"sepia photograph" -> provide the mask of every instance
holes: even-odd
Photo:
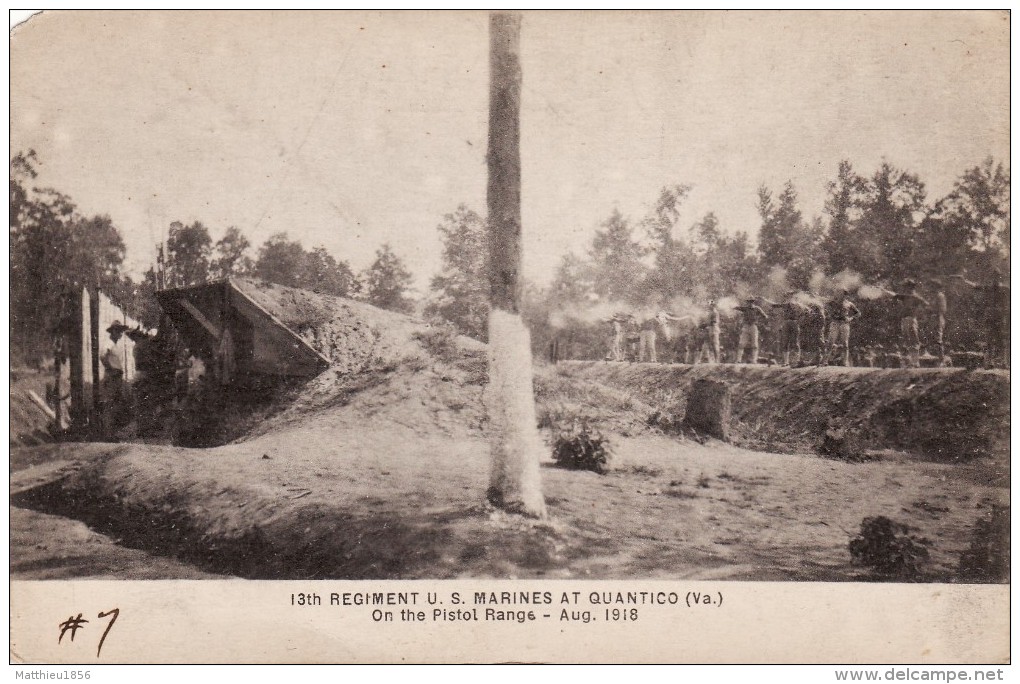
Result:
[[[386,647],[386,629],[413,631],[415,621],[521,640],[530,623],[545,644],[521,662],[684,661],[674,644],[596,648],[585,634],[652,634],[703,604],[736,621],[752,589],[765,596],[900,597],[861,625],[905,624],[913,597],[980,597],[922,608],[935,651],[770,650],[725,648],[698,656],[703,662],[1009,662],[1010,502],[1010,16],[1009,11],[62,11],[35,13],[10,31],[10,553],[12,662],[301,662],[399,661],[406,651]],[[121,650],[132,608],[64,603],[38,616],[41,597],[103,595],[235,597],[227,613],[264,602],[279,611],[352,616],[343,629],[378,634],[372,655],[318,650],[295,636],[294,652]],[[466,645],[406,654],[415,662],[498,662],[507,656]],[[212,628],[182,639],[235,639]]]

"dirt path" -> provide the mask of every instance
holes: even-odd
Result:
[[[219,577],[160,554],[125,547],[116,539],[91,529],[74,515],[52,515],[28,508],[10,505],[10,569],[12,578],[30,580],[57,579],[195,579]],[[111,458],[130,449],[127,445],[107,444],[76,444],[51,444],[29,448],[12,449],[10,453],[10,492],[13,501],[28,493],[60,482],[93,462]],[[59,507],[56,502],[45,502],[40,508]]]
[[[11,541],[11,578],[25,580],[68,579],[120,579],[135,580],[158,579],[210,579],[224,576],[207,573],[187,564],[157,554],[124,547],[117,540],[89,529],[84,523],[61,516],[49,515],[11,505],[10,509]]]

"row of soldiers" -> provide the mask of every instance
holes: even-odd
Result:
[[[861,310],[852,299],[853,290],[845,289],[832,299],[824,300],[802,291],[789,291],[780,303],[761,297],[750,297],[734,309],[740,315],[740,331],[734,359],[736,363],[759,363],[761,328],[771,320],[779,323],[772,328],[777,334],[776,363],[799,365],[802,361],[801,337],[804,330],[818,330],[816,364],[851,365],[851,324],[862,317]],[[710,300],[707,310],[698,322],[691,316],[679,317],[664,311],[640,321],[631,314],[617,313],[609,322],[614,326],[607,360],[621,360],[628,357],[641,361],[657,362],[657,338],[661,332],[667,340],[672,338],[672,324],[687,320],[697,323],[692,335],[685,336],[684,363],[722,362],[720,310],[716,301]],[[948,307],[943,280],[934,278],[929,281],[934,290],[931,303],[920,294],[917,281],[907,279],[898,293],[876,287],[876,296],[891,303],[899,322],[899,354],[907,367],[920,367],[922,347],[919,322],[930,315],[932,321],[933,345],[938,365],[947,365],[946,331]],[[1008,314],[1008,286],[1002,284],[996,271],[987,286],[970,282],[963,274],[950,277],[984,294],[986,356],[989,362],[1004,361],[1005,340],[1008,327],[1004,314]]]

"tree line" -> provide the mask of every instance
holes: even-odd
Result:
[[[161,245],[157,263],[144,274],[136,302],[142,322],[154,326],[159,316],[158,306],[151,294],[160,288],[179,288],[232,277],[251,277],[290,287],[301,288],[332,296],[356,298],[386,309],[407,313],[414,310],[414,301],[410,295],[414,277],[388,243],[378,247],[372,265],[357,274],[346,260],[339,260],[321,246],[308,249],[284,232],[273,234],[253,253],[251,243],[239,228],[230,226],[223,237],[214,243],[206,226],[197,221],[187,225],[181,222],[171,222],[166,242]]]
[[[822,212],[808,217],[802,208],[796,187],[789,180],[780,190],[761,185],[754,196],[759,222],[755,243],[745,230],[727,230],[712,211],[688,225],[681,225],[682,208],[693,188],[683,183],[664,186],[642,216],[629,217],[614,209],[594,230],[586,252],[563,255],[548,286],[529,285],[525,310],[537,353],[557,335],[581,339],[582,355],[601,356],[605,342],[595,331],[614,309],[666,308],[680,314],[698,311],[710,299],[764,295],[779,299],[791,289],[815,292],[840,282],[898,287],[902,282],[965,274],[982,281],[994,273],[1008,273],[1010,234],[1010,169],[990,158],[962,172],[947,195],[930,202],[920,176],[884,162],[870,174],[857,173],[849,161],[841,161],[828,185]],[[426,311],[453,323],[461,332],[484,340],[486,305],[485,223],[480,215],[463,205],[444,218],[438,229],[444,244],[443,271],[431,281],[431,299]],[[983,326],[970,324],[982,316],[970,306],[958,306],[954,312],[958,344],[973,345]]]
[[[757,238],[722,225],[713,211],[684,226],[680,218],[693,186],[678,183],[663,186],[643,214],[629,217],[614,209],[594,230],[586,252],[563,254],[548,285],[527,284],[524,309],[537,351],[563,332],[590,341],[592,355],[604,341],[594,331],[607,307],[695,309],[711,298],[757,294],[781,295],[784,288],[814,291],[825,278],[851,273],[859,282],[893,286],[903,280],[966,273],[979,280],[994,269],[1006,274],[1009,262],[1009,169],[991,158],[961,173],[948,195],[930,201],[920,176],[884,162],[870,174],[861,174],[847,161],[839,162],[820,213],[805,215],[795,186],[789,181],[781,188],[759,187],[753,199],[759,218]],[[124,272],[125,244],[109,216],[84,216],[69,197],[54,189],[33,187],[38,159],[33,151],[16,154],[10,163],[11,327],[12,353],[45,354],[64,315],[69,293],[97,286],[146,325],[155,326],[160,313],[153,294],[158,287],[182,287],[232,276],[248,276],[331,295],[357,298],[385,309],[408,312],[418,309],[428,318],[448,322],[460,332],[484,341],[488,309],[485,217],[463,204],[442,218],[437,228],[443,246],[441,271],[433,276],[423,302],[411,297],[413,275],[387,243],[377,249],[374,262],[359,274],[320,245],[309,249],[285,233],[274,234],[256,249],[238,227],[229,227],[218,241],[201,222],[173,222],[157,263],[137,283]],[[959,311],[961,321],[978,313]]]
[[[272,235],[256,250],[238,227],[229,227],[222,238],[214,242],[207,227],[198,220],[189,224],[173,221],[156,263],[137,282],[125,270],[126,247],[121,233],[108,215],[85,216],[70,197],[56,189],[34,187],[40,161],[33,150],[16,154],[10,162],[10,304],[11,362],[37,364],[51,355],[54,337],[68,321],[74,296],[84,288],[99,289],[130,314],[152,328],[159,323],[159,308],[153,293],[159,288],[185,287],[228,277],[251,277],[331,295],[357,298],[382,308],[404,312],[414,311],[413,275],[388,243],[378,248],[371,266],[356,274],[347,261],[335,257],[321,246],[308,249],[285,233]]]

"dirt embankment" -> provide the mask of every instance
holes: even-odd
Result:
[[[772,451],[815,451],[829,426],[853,430],[868,448],[907,450],[935,460],[953,462],[988,456],[1009,462],[1009,373],[1005,371],[968,371],[961,369],[880,369],[817,367],[793,369],[762,366],[714,365],[681,365],[593,362],[568,362],[559,365],[559,372],[569,377],[602,383],[627,392],[662,411],[683,415],[691,382],[703,377],[731,384],[734,432],[740,445]]]

